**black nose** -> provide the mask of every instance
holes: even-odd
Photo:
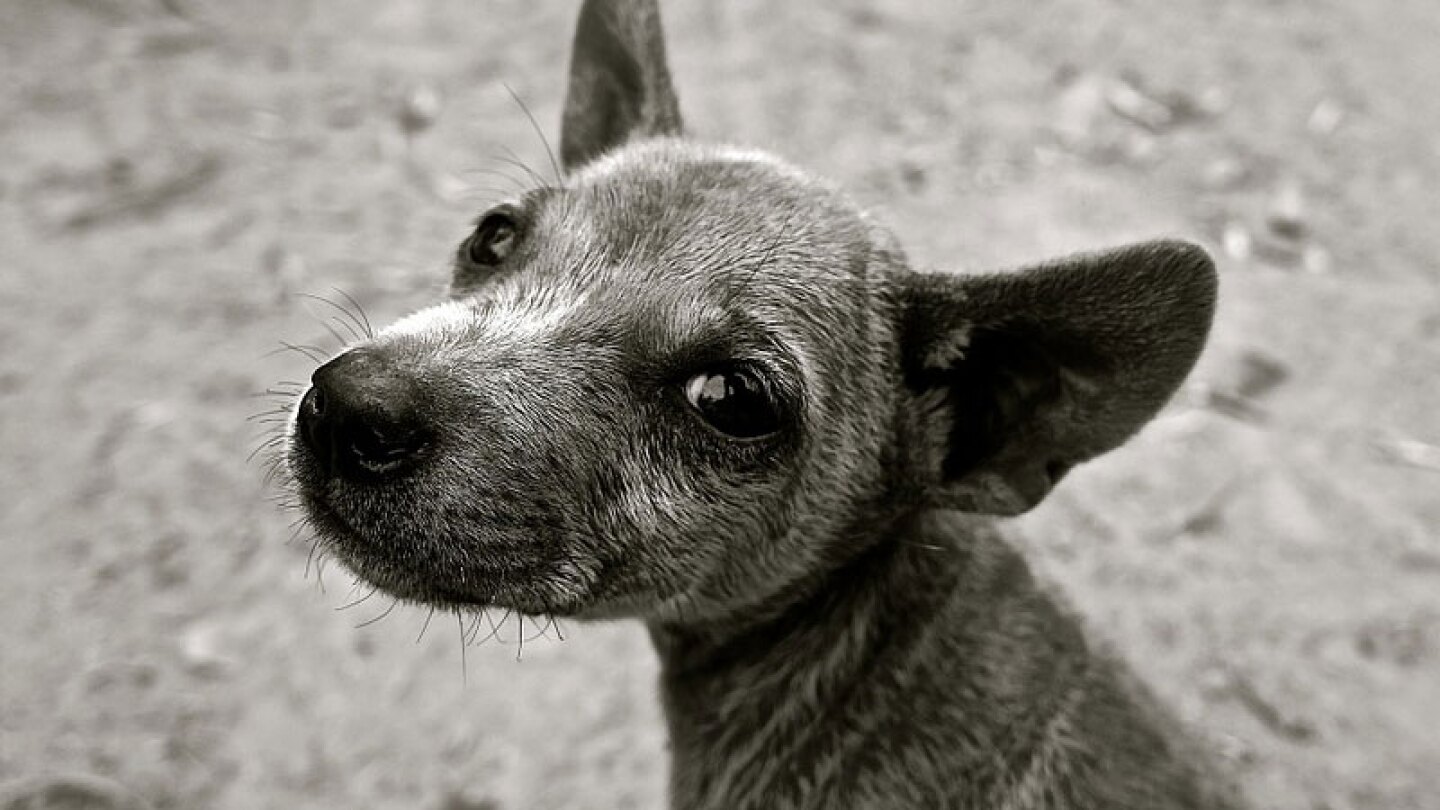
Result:
[[[417,381],[401,372],[371,349],[356,349],[337,357],[313,372],[312,385],[301,401],[298,419],[299,435],[321,465],[334,474],[357,480],[385,478],[411,467],[433,438],[425,421]]]

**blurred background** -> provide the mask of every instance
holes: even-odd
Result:
[[[666,763],[651,649],[638,625],[566,625],[518,648],[513,621],[498,639],[464,649],[453,621],[404,608],[364,596],[334,564],[318,572],[249,454],[268,437],[266,388],[307,379],[314,363],[280,342],[336,348],[337,312],[303,294],[356,298],[378,324],[441,296],[450,252],[480,210],[551,170],[545,148],[507,84],[555,142],[576,2],[501,0],[6,0],[0,4],[0,669],[0,782],[60,772],[111,778],[158,808],[662,808]],[[682,108],[696,135],[767,147],[835,180],[900,233],[917,265],[942,270],[987,269],[1164,233],[1202,240],[1220,261],[1223,299],[1210,349],[1173,406],[1126,448],[1075,472],[1043,507],[1008,527],[1047,579],[1223,754],[1261,808],[1434,808],[1440,786],[1440,286],[1440,48],[1440,5],[1430,0],[1053,0],[671,1],[663,9]]]

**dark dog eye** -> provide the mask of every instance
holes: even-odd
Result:
[[[729,436],[742,439],[759,438],[775,433],[780,428],[780,418],[775,405],[766,389],[753,372],[743,368],[729,368],[703,372],[692,377],[685,383],[684,392],[688,401],[711,426]]]
[[[518,240],[518,227],[516,222],[508,213],[497,211],[488,214],[482,219],[468,241],[466,247],[466,255],[473,264],[484,266],[494,266],[503,262],[513,251]]]

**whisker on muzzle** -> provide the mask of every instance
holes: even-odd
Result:
[[[399,604],[399,599],[392,599],[391,603],[383,612],[372,618],[355,625],[355,629],[359,629],[371,626],[383,620],[391,614]]]
[[[429,627],[436,611],[436,607],[432,606],[428,610],[420,631],[416,638],[415,643],[419,645]]]

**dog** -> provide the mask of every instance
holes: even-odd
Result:
[[[1218,278],[1204,250],[1183,241],[1155,241],[1049,261],[1008,273],[965,275],[917,273],[885,227],[825,182],[766,153],[685,138],[655,0],[585,0],[576,27],[560,146],[564,183],[534,189],[483,214],[456,251],[450,299],[404,318],[321,365],[294,410],[285,458],[294,491],[324,547],[360,577],[401,600],[460,611],[496,607],[531,615],[644,621],[662,663],[661,691],[673,755],[670,798],[675,808],[1148,808],[1237,808],[1241,803],[1182,729],[1120,662],[1089,645],[1077,620],[1049,597],[990,523],[1035,507],[1074,466],[1118,446],[1155,415],[1190,371],[1208,336]]]

